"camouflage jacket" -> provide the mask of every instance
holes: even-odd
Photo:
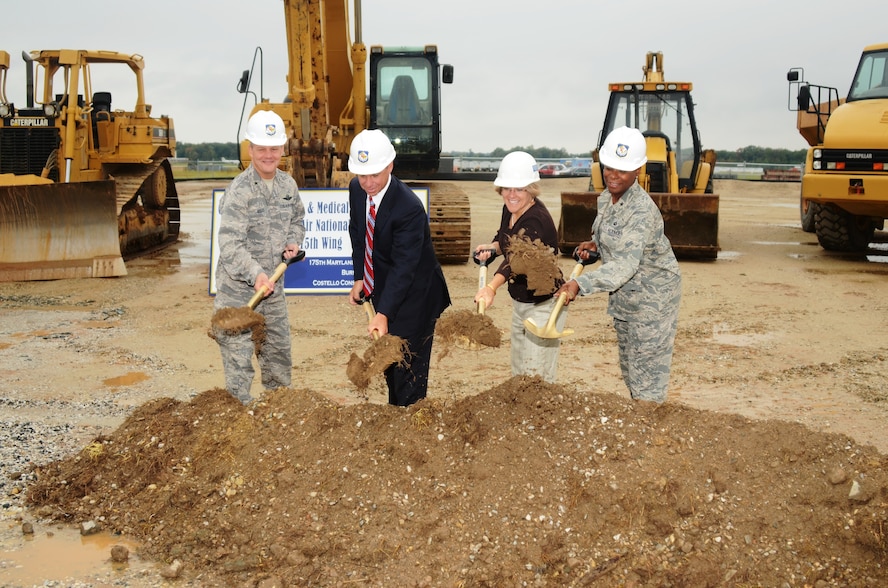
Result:
[[[305,233],[304,222],[305,211],[295,180],[284,172],[277,170],[272,192],[251,165],[233,180],[221,200],[218,240],[219,249],[218,272],[220,279],[243,283],[252,287],[259,274],[263,272],[270,276],[281,261],[281,255],[287,244],[297,244],[301,247]]]
[[[581,274],[576,280],[583,295],[599,292],[610,292],[608,314],[619,319],[627,319],[642,313],[655,318],[661,314],[665,305],[676,304],[676,294],[680,296],[681,280],[679,266],[664,230],[662,215],[650,196],[635,182],[616,203],[612,203],[610,194],[606,189],[597,200],[598,212],[592,228],[592,239],[596,244],[601,257],[601,265],[597,269]]]

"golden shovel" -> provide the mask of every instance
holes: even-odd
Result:
[[[563,292],[559,296],[547,322],[542,326],[538,326],[532,318],[525,319],[524,324],[525,328],[538,337],[546,339],[553,339],[573,334],[574,330],[566,328],[562,332],[558,332],[556,324],[568,296],[567,292]],[[574,256],[578,261],[571,273],[569,280],[576,278],[581,274],[585,266],[599,260],[599,253],[589,250],[589,255],[588,259],[581,259],[576,251]]]
[[[479,334],[478,330],[487,323],[483,322],[490,319],[482,318],[486,309],[486,304],[483,298],[476,303],[476,315],[466,315],[465,320],[470,320],[470,323],[462,326],[468,329],[469,333],[460,333],[455,336],[455,344],[458,348],[475,351],[490,343],[483,343],[477,339]],[[498,256],[494,249],[486,249],[491,254],[487,259],[482,260],[478,257],[480,252],[473,252],[473,261],[480,266],[479,270],[478,287],[479,290],[485,287],[487,280],[489,264]]]
[[[268,291],[266,287],[262,287],[253,295],[245,307],[224,307],[215,312],[211,320],[211,326],[208,334],[212,339],[217,330],[233,336],[247,330],[253,330],[254,339],[260,347],[264,337],[264,316],[254,311],[259,302],[263,299]],[[272,283],[276,283],[284,274],[291,263],[301,261],[306,255],[305,250],[300,250],[294,257],[287,259],[281,256],[282,261],[276,268],[269,280]]]
[[[384,373],[389,366],[396,364],[406,364],[406,356],[409,350],[406,340],[388,333],[382,336],[375,328],[372,332],[373,343],[365,350],[362,356],[352,353],[346,367],[346,373],[349,380],[360,390],[367,388],[373,376]],[[366,298],[362,295],[359,301],[364,308],[368,317],[368,321],[372,321],[376,313],[370,298]]]

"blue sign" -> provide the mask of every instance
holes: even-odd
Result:
[[[305,210],[305,236],[302,246],[306,253],[305,259],[290,266],[283,277],[285,294],[348,294],[354,282],[354,270],[351,257],[352,250],[348,232],[349,216],[348,189],[320,189],[304,188],[299,191]],[[215,276],[218,259],[218,240],[219,206],[225,190],[217,189],[213,191],[213,212],[209,294],[216,294]],[[428,212],[429,206],[429,189],[413,189]]]

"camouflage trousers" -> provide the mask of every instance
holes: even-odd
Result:
[[[678,315],[680,294],[675,300],[664,308],[665,312],[657,318],[650,320],[632,319],[626,320],[614,319],[614,326],[617,335],[621,373],[633,399],[650,401],[661,403],[666,400],[672,361],[675,335],[677,330]]]
[[[550,383],[555,383],[560,346],[560,338],[546,339],[538,337],[526,329],[523,321],[531,317],[535,324],[542,327],[547,324],[557,299],[553,298],[537,304],[513,301],[513,308],[510,337],[512,375],[538,376]],[[559,332],[563,331],[567,315],[567,309],[563,309],[555,325]]]
[[[245,405],[252,401],[251,388],[255,372],[253,362],[254,353],[260,370],[262,384],[265,390],[271,390],[281,387],[289,387],[291,383],[292,364],[290,331],[287,310],[286,297],[277,293],[259,303],[255,310],[265,317],[265,338],[257,352],[251,329],[233,335],[215,331],[214,336],[220,348],[225,378],[225,388]]]

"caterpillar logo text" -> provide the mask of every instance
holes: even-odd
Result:
[[[9,126],[16,127],[49,127],[49,119],[45,118],[14,118],[10,120]]]

